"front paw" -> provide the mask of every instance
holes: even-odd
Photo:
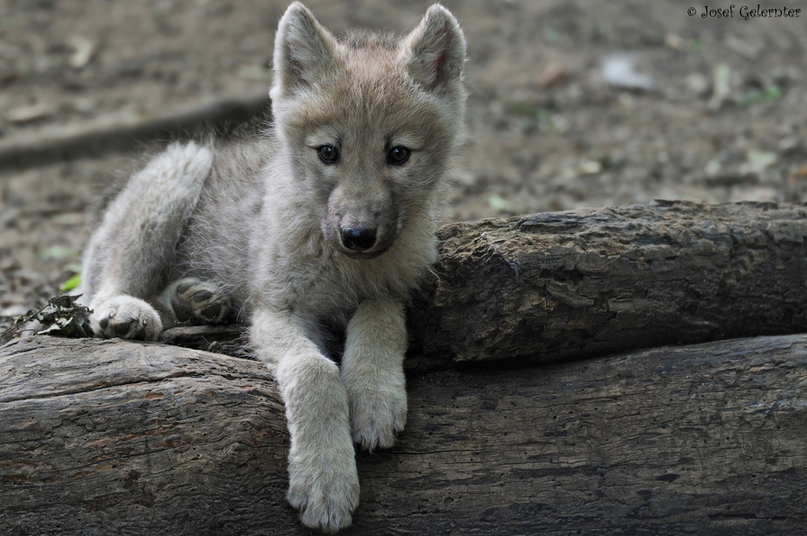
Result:
[[[142,340],[156,341],[162,330],[162,323],[158,314],[154,308],[143,300],[129,296],[117,296],[117,297],[105,300],[98,304],[93,304],[94,313],[89,318],[94,333],[98,336],[109,338],[137,339]]]
[[[348,394],[350,409],[351,426],[353,441],[363,448],[371,451],[377,448],[388,448],[393,446],[398,433],[404,429],[407,412],[407,401],[404,378],[401,371],[400,377],[388,378],[387,384],[373,384],[359,385],[355,383],[348,388]]]
[[[290,483],[288,497],[289,503],[300,512],[301,521],[305,526],[328,533],[332,533],[349,526],[352,521],[352,514],[359,502],[359,484],[354,454],[351,446],[350,452],[327,455],[333,445],[321,445],[318,452],[306,454],[300,452],[291,454],[289,462],[289,477]]]

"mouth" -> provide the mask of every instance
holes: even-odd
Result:
[[[380,256],[388,250],[386,248],[382,249],[375,250],[361,251],[349,250],[343,247],[341,247],[337,250],[345,256],[351,259],[356,260],[370,260],[376,258]]]

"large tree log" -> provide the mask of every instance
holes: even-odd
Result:
[[[658,202],[653,205],[566,212],[447,225],[439,232],[440,246],[436,275],[411,310],[414,343],[432,358],[444,355],[463,362],[515,358],[519,361],[554,360],[595,356],[623,350],[768,334],[807,332],[807,207],[754,203],[711,205],[687,202]]]
[[[487,534],[799,534],[807,532],[807,449],[807,335],[734,340],[686,347],[645,350],[610,358],[481,373],[445,371],[409,378],[410,418],[398,445],[390,451],[358,456],[363,501],[347,534],[466,534],[475,531]],[[287,438],[282,408],[274,385],[260,363],[199,351],[146,343],[37,337],[13,342],[0,349],[0,534],[64,534],[235,535],[304,533],[285,501]]]

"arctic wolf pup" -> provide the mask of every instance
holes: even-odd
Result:
[[[291,437],[288,500],[300,511],[303,524],[330,532],[349,525],[360,496],[353,442],[367,449],[391,446],[406,420],[407,405],[402,364],[406,345],[403,302],[435,257],[433,212],[439,186],[459,141],[466,96],[462,81],[466,42],[455,18],[441,5],[432,5],[416,29],[401,39],[367,33],[351,34],[338,41],[301,3],[291,4],[280,22],[274,50],[275,77],[271,91],[274,126],[266,135],[248,141],[172,144],[133,176],[108,207],[84,254],[82,297],[94,311],[90,321],[97,336],[154,340],[177,321],[220,322],[235,314],[250,324],[251,344],[279,383]],[[344,348],[340,367],[330,358],[336,331],[344,332]]]

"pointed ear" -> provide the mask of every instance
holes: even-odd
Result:
[[[445,93],[460,83],[466,55],[466,41],[455,17],[440,4],[434,4],[429,9],[418,26],[404,40],[405,59],[410,76],[418,83],[430,91],[438,93]]]
[[[314,85],[329,73],[333,66],[336,49],[336,41],[332,34],[319,23],[308,9],[301,2],[295,2],[290,5],[280,21],[276,36],[273,60],[275,73],[272,92],[273,97],[294,94],[297,90]]]

